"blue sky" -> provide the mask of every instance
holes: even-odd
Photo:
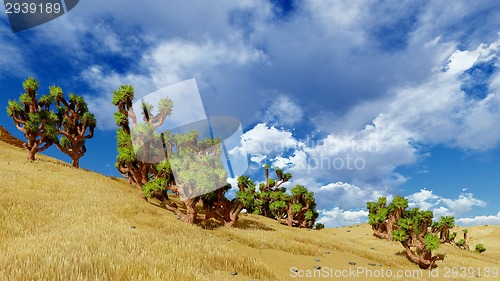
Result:
[[[285,167],[295,175],[291,184],[303,184],[315,192],[321,212],[320,221],[332,226],[363,222],[366,218],[365,202],[383,196],[406,195],[413,205],[434,210],[436,215],[454,214],[461,224],[500,224],[500,172],[500,130],[497,125],[500,115],[498,56],[500,41],[500,3],[493,1],[305,1],[264,0],[256,1],[147,1],[136,2],[83,0],[67,14],[41,26],[13,34],[3,9],[0,18],[0,93],[0,108],[5,108],[8,99],[15,99],[22,90],[22,81],[31,75],[41,81],[41,93],[48,91],[48,86],[57,84],[66,91],[84,95],[98,119],[98,129],[93,139],[88,141],[88,152],[81,160],[81,166],[109,175],[119,175],[113,166],[116,154],[111,99],[112,92],[122,84],[134,85],[138,97],[183,80],[196,78],[207,115],[232,115],[242,122],[246,144],[252,159],[247,173],[257,178],[261,176],[260,167],[264,162]],[[3,109],[0,113],[0,124],[21,138]],[[53,147],[46,153],[67,161],[68,157]]]

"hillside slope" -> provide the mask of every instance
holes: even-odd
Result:
[[[19,148],[23,148],[23,141],[15,137],[8,131],[2,126],[0,126],[0,140],[17,147]]]
[[[363,225],[318,231],[285,227],[272,220],[252,215],[243,215],[237,228],[193,226],[180,221],[171,213],[141,199],[137,190],[130,187],[125,181],[104,176],[93,172],[75,169],[68,164],[42,155],[33,163],[26,161],[24,150],[9,145],[0,141],[0,257],[0,280],[251,280],[295,280],[294,275],[312,273],[315,266],[321,266],[323,271],[315,272],[329,279],[345,280],[333,276],[341,270],[376,270],[393,273],[394,277],[380,280],[450,280],[445,278],[427,278],[429,272],[420,270],[401,255],[395,255],[403,249],[399,244],[380,240],[372,236],[369,225]],[[439,262],[439,275],[443,277],[446,268],[465,266],[484,269],[500,266],[500,226],[470,227],[470,244],[483,243],[488,250],[482,255],[461,251],[449,245],[445,245],[437,252],[449,254],[444,262]],[[396,278],[397,270],[415,270],[423,275],[410,278]],[[374,280],[369,275],[359,273],[357,280]],[[292,267],[297,268],[298,272],[291,272]],[[472,280],[466,278],[454,280]]]

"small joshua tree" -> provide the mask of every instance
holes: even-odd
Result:
[[[83,98],[74,94],[69,94],[69,103],[64,97],[62,89],[53,85],[50,89],[50,93],[53,99],[55,100],[58,111],[57,115],[58,117],[57,127],[58,131],[62,136],[59,140],[55,142],[56,146],[64,153],[71,157],[73,166],[77,168],[79,167],[79,159],[85,154],[86,150],[85,141],[93,137],[96,125],[96,121],[94,115],[88,111],[87,104]]]
[[[325,225],[321,223],[317,223],[316,222],[315,227],[316,230],[320,230],[326,227],[325,226]]]
[[[313,193],[308,191],[304,186],[298,185],[291,189],[291,195],[287,193],[287,189],[281,185],[289,181],[293,176],[289,173],[284,173],[283,170],[277,167],[275,169],[276,179],[269,178],[269,165],[265,164],[263,167],[265,172],[265,182],[259,185],[259,192],[256,193],[255,208],[258,214],[278,220],[282,224],[294,227],[309,228],[313,228],[315,221],[319,215],[315,208],[316,205]]]
[[[455,242],[455,239],[457,235],[457,232],[454,232],[450,234],[449,239],[449,243],[451,243],[451,244]]]
[[[467,239],[468,229],[463,229],[463,239],[460,239],[455,245],[464,250],[470,251],[470,249],[468,245],[467,244]]]
[[[21,94],[18,101],[8,101],[7,113],[13,120],[17,129],[23,133],[27,140],[23,145],[28,153],[28,159],[34,162],[36,153],[44,151],[52,145],[57,139],[57,131],[56,129],[57,115],[49,108],[53,102],[53,98],[49,95],[43,95],[37,101],[37,91],[39,87],[39,82],[33,78],[29,78],[23,82],[23,86],[25,93]]]
[[[432,251],[437,250],[440,245],[440,241],[439,237],[428,232],[428,229],[432,221],[433,213],[430,211],[422,211],[416,208],[405,213],[405,215],[398,222],[399,228],[393,231],[393,239],[401,243],[405,249],[406,255],[409,260],[419,265],[420,269],[430,269],[435,265],[436,261],[440,259],[439,255],[432,256]]]
[[[230,200],[225,197],[225,193],[232,187],[229,185],[207,194],[202,197],[203,206],[205,210],[205,220],[212,218],[216,219],[227,226],[235,226],[238,220],[240,212],[246,207],[254,205],[255,195],[255,185],[253,181],[246,176],[240,176],[238,179],[238,191],[234,199]]]
[[[475,252],[478,253],[482,253],[486,251],[486,248],[482,245],[484,244],[477,244],[475,247]]]

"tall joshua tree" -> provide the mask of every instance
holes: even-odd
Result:
[[[44,151],[57,141],[57,131],[56,129],[57,115],[49,108],[53,102],[51,95],[43,95],[37,101],[39,82],[33,78],[29,78],[24,81],[23,86],[25,93],[21,94],[18,101],[8,101],[7,113],[13,120],[17,129],[23,133],[27,140],[24,146],[27,152],[29,160],[34,161],[36,153]]]
[[[119,109],[114,115],[116,123],[119,128],[117,131],[118,156],[115,165],[121,174],[129,179],[129,182],[135,184],[140,188],[150,180],[155,172],[153,162],[155,162],[154,155],[163,155],[163,151],[154,151],[155,146],[150,143],[141,143],[141,139],[150,142],[157,142],[161,141],[161,136],[154,130],[162,125],[167,117],[171,114],[173,107],[173,102],[167,98],[160,100],[158,107],[159,111],[156,115],[152,115],[153,106],[144,102],[141,111],[143,123],[139,123],[137,114],[132,107],[132,103],[134,99],[134,90],[132,86],[126,85],[122,85],[113,93],[112,103]],[[145,157],[152,161],[144,162]],[[133,137],[135,142],[133,147],[132,141]]]
[[[377,202],[367,202],[367,208],[369,211],[369,223],[372,227],[375,236],[387,239],[387,224],[386,224],[388,213],[389,212],[386,206],[386,201],[387,203],[386,197],[379,197]]]
[[[276,179],[270,178],[269,173],[270,166],[267,164],[263,165],[265,173],[265,182],[259,185],[259,198],[257,202],[257,206],[260,214],[267,217],[271,217],[273,216],[272,212],[270,208],[271,201],[274,201],[271,197],[272,194],[278,192],[284,192],[280,188],[282,184],[289,181],[293,176],[289,173],[284,173],[283,170],[277,167],[275,169]]]
[[[58,117],[57,127],[58,131],[62,136],[59,140],[55,142],[56,146],[64,153],[71,157],[73,166],[77,168],[79,167],[79,160],[86,152],[85,140],[93,137],[96,125],[96,121],[94,115],[88,111],[88,107],[83,97],[73,94],[69,94],[69,103],[64,97],[62,89],[56,86],[52,86],[50,89],[50,95],[55,100],[58,111],[57,115]]]

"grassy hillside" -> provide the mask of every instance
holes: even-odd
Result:
[[[445,278],[427,278],[429,272],[420,270],[402,255],[396,255],[404,249],[396,242],[392,243],[372,237],[369,225],[363,225],[317,231],[285,227],[270,219],[252,215],[243,215],[237,228],[193,226],[180,221],[171,213],[141,199],[137,190],[132,188],[123,180],[111,178],[89,171],[75,169],[68,164],[40,155],[35,163],[27,162],[25,152],[21,149],[0,141],[0,269],[0,280],[237,280],[295,280],[292,275],[312,272],[314,266],[335,270],[391,270],[395,276],[398,270],[417,270],[424,277],[402,278],[383,278],[379,280],[440,280]],[[469,228],[470,244],[483,243],[488,250],[482,255],[461,251],[449,245],[445,245],[437,252],[449,254],[444,262],[438,262],[441,277],[445,272],[445,267],[500,268],[500,226],[480,226]],[[358,280],[371,280],[375,278],[360,274]],[[299,272],[291,272],[290,267],[298,268]],[[475,277],[454,280],[471,280]],[[329,279],[345,280],[335,277]]]

